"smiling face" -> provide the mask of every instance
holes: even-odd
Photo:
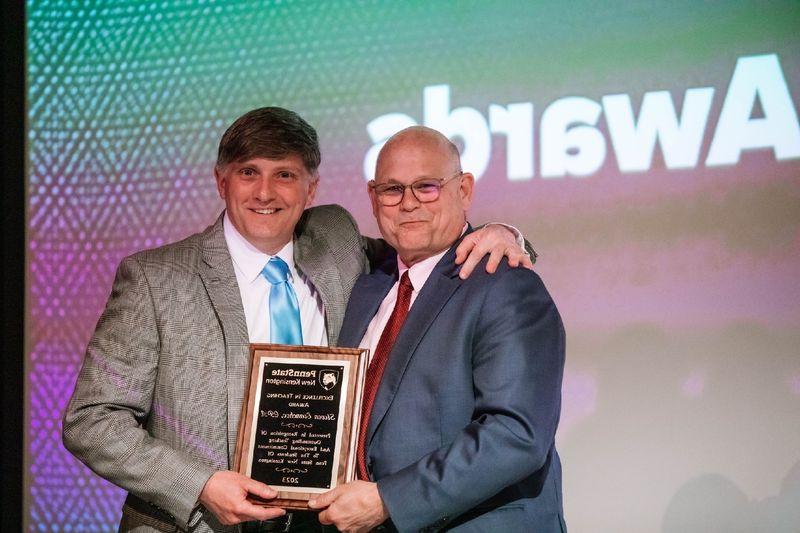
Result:
[[[307,170],[300,156],[292,154],[276,160],[256,157],[240,162],[234,161],[214,170],[220,197],[225,201],[227,214],[237,231],[262,252],[273,255],[292,239],[294,229],[305,208],[312,204],[318,179]]]
[[[474,179],[470,173],[463,174],[443,184],[438,200],[422,203],[415,198],[410,189],[406,188],[401,203],[395,206],[385,206],[380,203],[373,189],[368,188],[375,217],[382,235],[387,242],[394,247],[405,264],[410,266],[449,248],[460,236],[465,220],[465,213],[471,202]],[[443,179],[454,175],[460,168],[457,153],[446,138],[434,130],[422,127],[414,127],[401,132],[387,141],[379,155],[376,167],[375,184],[390,183],[407,185],[424,178]]]

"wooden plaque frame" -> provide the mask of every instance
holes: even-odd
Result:
[[[267,501],[252,497],[251,502],[261,505],[303,510],[309,509],[307,503],[311,497],[355,479],[356,448],[361,411],[361,403],[368,360],[368,349],[336,348],[271,344],[250,344],[250,372],[239,424],[235,455],[234,470],[250,478],[257,437],[256,433],[262,396],[267,392],[277,390],[278,385],[266,384],[262,373],[265,363],[289,364],[316,365],[323,367],[328,362],[343,366],[345,370],[341,376],[340,402],[339,418],[336,423],[338,430],[334,438],[335,446],[333,452],[334,461],[330,488],[291,487],[284,485],[271,485],[279,492],[276,499]]]

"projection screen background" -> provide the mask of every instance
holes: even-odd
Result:
[[[365,182],[377,145],[404,124],[424,123],[448,132],[463,149],[465,167],[479,175],[471,222],[500,221],[517,225],[542,254],[538,268],[563,316],[569,339],[558,444],[564,466],[564,501],[568,526],[578,532],[789,531],[800,522],[800,136],[797,119],[800,78],[800,6],[795,2],[682,2],[605,6],[592,2],[289,2],[55,2],[29,0],[27,25],[28,263],[26,437],[26,517],[29,530],[92,531],[115,529],[124,493],[77,462],[60,444],[60,420],[87,342],[107,298],[116,265],[127,253],[177,240],[208,226],[222,209],[211,175],[219,137],[233,119],[251,108],[277,104],[297,111],[319,130],[324,155],[317,203],[340,203],[351,211],[366,234],[378,235],[367,204]]]

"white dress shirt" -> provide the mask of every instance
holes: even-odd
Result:
[[[376,314],[371,321],[358,348],[368,348],[370,352],[370,362],[374,354],[383,331],[394,309],[398,294],[399,280],[407,269],[413,289],[409,307],[411,309],[419,293],[430,276],[434,268],[447,251],[447,249],[437,254],[417,263],[410,267],[406,266],[398,256],[397,260],[399,276],[389,292],[382,302]]]
[[[269,295],[272,286],[260,273],[272,256],[261,252],[244,238],[236,229],[230,220],[226,211],[223,222],[224,236],[234,267],[245,315],[250,343],[270,343]],[[293,242],[289,241],[276,255],[286,262],[289,268],[289,279],[297,297],[299,307],[303,340],[304,345],[328,346],[328,342],[323,304],[320,296],[311,282],[295,268],[293,253]]]

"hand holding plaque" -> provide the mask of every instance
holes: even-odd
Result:
[[[267,344],[254,344],[250,346],[251,360],[250,378],[240,420],[235,459],[235,471],[267,484],[279,492],[277,498],[264,504],[294,509],[308,509],[308,499],[355,479],[355,453],[367,356],[367,350]]]

